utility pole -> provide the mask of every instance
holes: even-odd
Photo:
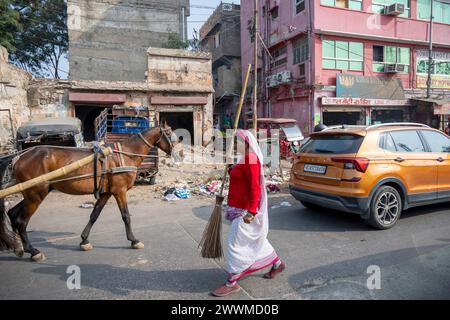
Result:
[[[253,88],[253,128],[256,135],[257,129],[257,108],[258,100],[257,102],[258,90],[258,52],[259,30],[259,25],[258,21],[259,11],[259,1],[255,0],[254,21],[254,62],[254,70],[253,79],[254,83]]]
[[[428,67],[427,88],[426,98],[430,98],[431,94],[430,95],[432,79],[431,78],[431,73],[433,66],[433,59],[432,55],[433,49],[432,37],[433,17],[433,0],[430,1],[431,5],[430,11],[429,32],[429,52]]]

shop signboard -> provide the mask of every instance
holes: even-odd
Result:
[[[432,75],[431,78],[431,87],[434,88],[450,89],[450,76],[444,76]],[[422,75],[418,74],[417,77],[417,88],[427,88],[427,80],[428,76],[426,75]]]
[[[339,97],[362,98],[371,99],[383,99],[404,100],[405,98],[403,87],[401,80],[397,78],[390,78],[369,76],[365,76],[350,74],[342,74],[338,73],[336,83],[336,96]]]
[[[357,98],[352,98],[330,97],[322,97],[322,105],[342,105],[365,106],[406,106],[411,104],[405,99],[399,99],[401,100],[393,99],[379,99]]]

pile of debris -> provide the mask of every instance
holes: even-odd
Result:
[[[192,197],[213,197],[219,193],[223,182],[223,169],[222,165],[210,164],[193,165],[188,163],[183,163],[175,162],[170,159],[162,159],[160,163],[155,185],[150,186],[156,198],[162,199],[168,201],[174,201],[182,199],[188,199]],[[282,175],[279,170],[265,168],[266,186],[268,193],[286,192],[288,187],[289,175],[289,170],[284,170]],[[227,178],[224,188],[224,194],[226,197],[229,187],[229,182]]]

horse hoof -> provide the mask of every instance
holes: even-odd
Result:
[[[22,249],[15,249],[14,251],[15,255],[19,258],[22,258],[24,254],[24,250]]]
[[[89,251],[93,249],[93,246],[89,243],[85,244],[80,244],[80,247],[81,251]]]
[[[133,243],[131,247],[134,249],[142,249],[144,248],[144,244],[142,242],[138,242],[134,244]]]
[[[40,253],[37,254],[31,257],[32,260],[36,262],[40,262],[46,260],[46,256],[45,258],[44,254]]]

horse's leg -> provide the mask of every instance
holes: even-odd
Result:
[[[131,245],[133,249],[140,249],[144,248],[144,244],[135,238],[132,231],[131,226],[130,215],[128,210],[126,196],[126,192],[120,192],[122,193],[114,194],[114,196],[121,212],[122,218],[125,224],[126,233],[127,237],[128,240],[131,241]]]
[[[24,211],[24,200],[22,200],[12,208],[8,210],[8,216],[10,220],[12,229],[16,235],[16,240],[17,244],[14,250],[14,252],[17,256],[21,258],[24,254],[24,250],[23,243],[18,232],[18,226],[16,222],[16,219],[19,214],[23,209]]]
[[[34,248],[28,238],[26,229],[31,217],[36,211],[49,192],[49,188],[45,186],[41,186],[30,189],[23,192],[24,200],[23,209],[19,211],[15,219],[15,225],[17,228],[18,233],[23,243],[24,251],[31,254],[31,259],[37,262],[42,261],[46,258],[40,251]]]
[[[111,196],[111,194],[107,193],[103,193],[100,197],[96,202],[93,210],[90,216],[90,219],[88,223],[83,231],[81,235],[82,241],[80,244],[80,247],[82,251],[88,251],[93,249],[93,248],[88,239],[91,228],[98,218],[101,212],[108,200]]]

